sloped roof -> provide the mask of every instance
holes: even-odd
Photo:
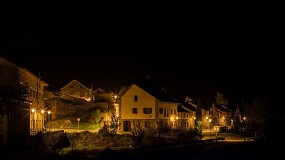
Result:
[[[215,106],[218,110],[228,112],[232,112],[232,110],[228,108],[228,107],[224,105],[220,105],[216,104]]]
[[[167,102],[178,103],[182,102],[171,95],[171,91],[166,88],[160,87],[159,87],[148,81],[144,81],[144,82],[137,83],[139,82],[133,83],[142,89],[150,94],[157,99],[161,101]]]
[[[62,90],[66,87],[70,85],[70,84],[74,82],[77,83],[82,86],[85,87],[85,88],[91,90],[84,85],[75,79],[73,80],[59,90]]]
[[[186,110],[188,109],[182,106],[183,105],[178,105],[177,110],[179,112],[188,112],[190,110]]]
[[[186,102],[181,102],[181,105],[178,105],[178,112],[185,112],[194,111],[197,109],[195,107]]]

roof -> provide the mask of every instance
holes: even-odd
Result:
[[[197,109],[195,107],[186,102],[181,102],[180,106],[179,104],[178,107],[178,112],[185,112],[194,111]]]
[[[84,87],[87,89],[90,89],[88,88],[84,85],[75,79],[73,80],[59,90],[62,90],[73,82],[75,82]]]
[[[24,72],[22,73],[26,73],[25,72],[29,74],[38,80],[40,80],[40,82],[41,82],[45,85],[43,86],[48,86],[48,84],[42,80],[41,81],[40,77],[37,76],[27,69],[25,68],[17,67]]]
[[[133,83],[145,91],[150,94],[157,99],[161,101],[168,102],[176,103],[180,103],[181,101],[171,95],[171,90],[168,88],[164,87],[159,87],[155,85],[150,81],[142,81],[144,82],[139,82]]]
[[[233,111],[224,105],[220,105],[216,104],[215,106],[218,110],[227,112],[231,112]]]

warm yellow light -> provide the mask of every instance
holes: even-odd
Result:
[[[48,111],[48,114],[51,114],[51,111]]]
[[[242,118],[245,120],[246,120],[246,117]]]
[[[196,119],[196,117],[193,118]]]
[[[114,98],[117,98],[117,95],[114,95]]]
[[[209,122],[211,122],[211,119],[209,119]]]
[[[116,117],[119,117],[119,114],[116,114]]]
[[[206,116],[206,119],[208,119],[208,116]]]
[[[178,117],[175,118],[178,119]]]
[[[42,115],[44,112],[44,110],[41,110]]]
[[[172,116],[171,118],[170,118],[172,122],[174,119]]]
[[[35,109],[32,109],[32,113],[36,112],[35,111]]]
[[[225,118],[226,117],[223,117],[223,121]]]

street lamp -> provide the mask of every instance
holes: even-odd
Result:
[[[210,132],[210,139],[211,137],[211,119],[209,119]]]
[[[32,113],[32,134],[34,134],[35,124],[34,125],[34,121],[35,117],[34,119],[35,110],[34,107],[31,111]]]
[[[49,128],[49,132],[50,130],[51,126],[50,123],[51,116],[50,118],[51,114],[50,116],[51,112],[51,111],[46,112],[48,113],[48,117],[47,117]]]
[[[43,109],[41,110],[42,116],[42,130],[44,130],[44,110]]]
[[[79,129],[79,124],[80,118],[77,118],[78,124],[78,131]]]

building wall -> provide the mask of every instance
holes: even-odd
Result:
[[[18,69],[16,65],[0,57],[0,87],[3,88],[8,88],[13,90],[17,90],[18,88],[19,78],[18,73]]]
[[[121,121],[122,127],[120,127],[120,131],[123,131],[139,123],[143,128],[152,127],[157,127],[158,124],[164,126],[169,125],[175,128],[177,127],[181,127],[194,128],[194,117],[195,115],[193,111],[189,112],[178,112],[178,107],[179,103],[166,102],[160,101],[136,85],[133,84],[120,98],[120,106]],[[144,114],[143,108],[148,107],[152,108],[152,114]],[[133,114],[133,108],[137,108],[137,114]],[[135,101],[135,96],[137,96],[137,101]],[[128,125],[129,127],[125,126]]]
[[[31,134],[35,134],[40,131],[44,130],[44,122],[46,115],[47,117],[47,112],[42,113],[42,110],[46,111],[46,107],[45,107],[43,94],[44,92],[44,88],[49,85],[43,81],[28,70],[23,68],[19,68],[20,82],[23,85],[28,85],[28,91],[29,93],[27,99],[31,102],[30,105],[30,126]]]
[[[91,101],[92,99],[93,94],[92,93],[92,89],[90,89],[86,87],[82,84],[76,80],[74,80],[72,81],[68,84],[62,88],[61,89],[61,94],[64,96],[72,96],[78,98],[85,99],[83,100]]]
[[[8,130],[7,126],[8,128],[7,123],[8,125],[7,115],[4,115],[0,116],[0,147],[2,147],[6,145],[8,140]]]
[[[114,94],[112,93],[96,93],[94,94],[95,98],[95,102],[109,102],[113,101],[113,98]]]
[[[154,97],[136,85],[134,83],[130,88],[121,98],[120,109],[121,115],[121,119],[155,119],[155,97]],[[146,114],[143,112],[143,108],[151,108],[152,112],[153,113],[147,114]],[[137,108],[137,114],[133,114],[132,112],[132,108]],[[137,101],[134,100],[134,97],[137,96]]]
[[[29,96],[26,98],[31,102],[23,101],[17,101],[9,102],[8,106],[12,108],[8,112],[1,116],[1,122],[0,133],[3,134],[0,138],[4,145],[8,143],[19,143],[30,135],[30,127],[31,107],[36,101]],[[20,68],[16,65],[0,57],[0,88],[8,89],[14,92],[20,93],[20,88],[22,84],[30,84],[34,88],[32,85],[35,82],[32,80],[35,76],[27,70]],[[42,89],[39,89],[39,92],[43,93],[43,86]],[[43,104],[42,100],[37,103]],[[30,90],[30,87],[27,89]],[[16,98],[19,99],[20,97]]]
[[[11,92],[19,92],[19,80],[18,69],[16,65],[3,58],[0,57],[0,102],[2,102],[1,99],[1,94],[5,93],[6,89],[7,90]],[[9,124],[11,119],[8,119],[9,115],[9,113],[3,112],[1,113],[0,114],[0,147],[3,146],[7,145],[8,142],[12,139],[13,139],[12,134],[13,134],[11,130],[9,130],[8,125]],[[11,108],[17,109],[18,107],[13,103],[7,104],[7,102],[6,101],[4,105],[10,105],[7,107],[13,107]],[[0,103],[0,104],[1,106],[2,104]]]

